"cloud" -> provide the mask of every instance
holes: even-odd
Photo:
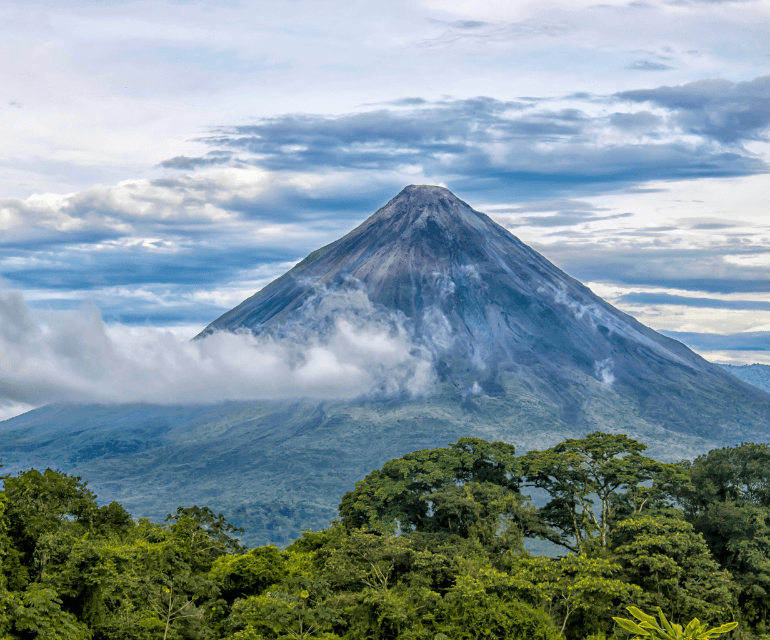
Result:
[[[628,212],[609,215],[601,215],[608,209],[599,207],[585,201],[566,199],[560,200],[547,200],[524,203],[516,206],[493,206],[487,213],[510,228],[529,227],[558,227],[573,226],[586,223],[631,217],[632,213]],[[523,213],[534,213],[538,215],[519,215]]]
[[[665,4],[680,6],[714,5],[729,4],[735,4],[744,3],[746,4],[759,2],[759,0],[665,0]]]
[[[575,26],[562,19],[546,20],[529,19],[515,22],[489,22],[473,20],[463,20],[451,22],[431,21],[436,25],[444,26],[445,30],[441,34],[424,39],[419,43],[423,47],[442,47],[454,45],[459,43],[480,44],[500,42],[505,43],[514,40],[519,40],[544,36],[554,38],[568,34],[576,30]]]
[[[216,153],[205,157],[198,157],[178,156],[161,162],[158,166],[164,168],[186,170],[188,171],[210,166],[227,164],[231,158],[230,154],[222,153]]]
[[[637,292],[623,295],[617,300],[618,303],[627,304],[658,305],[673,305],[700,308],[748,310],[770,311],[770,301],[752,300],[727,300],[715,298],[709,298],[695,297],[658,293]]]
[[[513,229],[524,228],[527,242],[548,246],[544,253],[580,279],[639,282],[648,277],[709,288],[750,287],[766,278],[751,264],[726,265],[717,252],[728,248],[725,241],[701,254],[672,252],[671,232],[680,224],[667,219],[658,225],[642,225],[631,216],[636,206],[617,209],[585,204],[597,195],[626,193],[677,179],[757,175],[767,172],[766,162],[749,148],[762,133],[767,101],[733,99],[754,94],[764,96],[766,82],[761,78],[748,83],[716,81],[609,95],[572,95],[499,100],[484,96],[466,99],[409,97],[361,107],[354,112],[333,114],[289,113],[215,128],[200,139],[208,148],[202,155],[176,155],[161,163],[153,179],[128,180],[69,193],[0,200],[0,269],[11,286],[29,291],[32,306],[69,309],[85,299],[98,303],[109,322],[206,323],[256,290],[265,280],[254,269],[291,263],[345,234],[409,183],[441,183]],[[589,239],[599,226],[627,217],[630,225],[616,227],[612,245],[598,246]],[[689,230],[730,230],[723,214],[686,224]],[[729,137],[715,122],[719,119],[742,123]],[[638,252],[643,248],[669,252],[654,254],[648,264],[639,265]],[[471,22],[450,27],[470,33],[488,28]],[[592,251],[576,248],[582,238]]]
[[[714,81],[603,96],[582,95],[555,99],[498,100],[486,97],[435,100],[403,99],[352,113],[335,115],[289,114],[260,119],[249,125],[221,126],[199,140],[221,155],[232,154],[232,162],[252,164],[273,172],[313,172],[342,171],[363,175],[369,172],[413,172],[456,189],[490,194],[492,198],[511,189],[549,188],[549,195],[578,192],[582,184],[594,189],[611,189],[657,179],[750,175],[768,171],[764,161],[741,144],[756,139],[770,118],[765,78],[746,83]],[[184,163],[194,163],[196,159],[184,157]],[[655,108],[632,106],[651,103]],[[176,159],[171,159],[165,166],[173,167]]]
[[[614,363],[611,357],[604,360],[596,362],[594,367],[596,375],[601,379],[604,384],[610,386],[614,383],[615,379],[613,368]]]
[[[269,175],[262,169],[219,168],[166,179],[124,181],[116,185],[95,187],[71,194],[36,195],[26,199],[0,199],[0,270],[10,286],[38,294],[33,303],[69,309],[84,299],[95,300],[111,322],[207,323],[269,282],[260,271],[266,268],[274,278],[283,273],[270,267],[281,264],[284,271],[306,254],[346,233],[351,225],[346,219],[353,215],[362,218],[393,194],[374,181],[364,181],[343,200],[339,199],[340,179],[327,178],[321,186],[313,176]]]
[[[586,221],[591,216],[577,215],[566,213],[563,214],[559,214],[539,216],[530,216],[517,218],[511,222],[516,225],[521,226],[552,227],[572,226]]]
[[[673,123],[688,133],[726,143],[737,143],[741,141],[766,139],[765,133],[770,123],[770,76],[762,76],[751,81],[735,82],[719,79],[707,79],[672,87],[665,86],[653,89],[627,91],[616,94],[619,98],[635,102],[649,102],[670,110]]]
[[[160,329],[105,325],[97,308],[66,312],[34,313],[18,291],[0,291],[0,411],[55,402],[92,403],[122,403],[141,402],[167,404],[304,397],[321,398],[352,398],[367,394],[384,395],[429,393],[434,375],[429,354],[412,343],[399,317],[375,311],[363,292],[335,293],[308,307],[304,321],[283,329],[281,335],[220,332],[194,341]]]
[[[663,63],[646,60],[638,60],[625,67],[630,70],[653,71],[664,71],[673,69],[674,67]]]
[[[705,351],[748,351],[757,352],[770,351],[770,332],[751,332],[726,335],[710,333],[702,333],[667,331],[660,331],[666,335],[680,341],[695,349]]]
[[[619,283],[626,285],[652,285],[665,288],[716,294],[733,294],[757,292],[770,292],[770,282],[766,276],[766,269],[761,266],[733,265],[725,261],[724,256],[739,247],[726,247],[720,243],[701,249],[684,249],[676,246],[666,231],[650,233],[651,241],[646,243],[640,241],[646,236],[644,230],[632,230],[625,246],[606,247],[594,242],[579,242],[588,234],[580,233],[573,243],[558,242],[547,245],[533,243],[533,247],[550,258],[560,267],[582,282],[601,281]],[[761,253],[762,249],[758,247],[754,250],[740,248],[747,254]],[[670,231],[676,233],[682,229],[671,226]]]

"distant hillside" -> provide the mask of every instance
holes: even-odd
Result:
[[[759,364],[743,365],[731,365],[723,364],[722,367],[733,375],[741,380],[769,393],[770,393],[770,365]]]

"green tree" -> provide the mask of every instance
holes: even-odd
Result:
[[[454,534],[482,539],[485,544],[503,548],[517,545],[522,535],[535,535],[545,531],[533,508],[527,505],[520,492],[520,469],[514,446],[500,442],[489,443],[475,438],[462,438],[447,448],[417,451],[386,463],[381,470],[374,471],[357,484],[354,491],[345,494],[340,505],[342,523],[349,528],[367,527],[383,533],[416,531],[420,532]]]
[[[230,524],[221,513],[216,515],[207,507],[201,508],[195,506],[188,508],[178,507],[176,513],[168,516],[166,521],[178,548],[184,555],[186,561],[197,571],[203,572],[209,570],[216,559],[225,555],[245,553],[246,548],[236,536],[244,531]]]
[[[14,633],[15,637],[22,639],[55,640],[89,640],[92,634],[87,625],[78,621],[74,615],[61,609],[61,602],[54,589],[40,584],[31,584],[12,604],[13,609],[12,614]]]
[[[722,570],[714,560],[701,535],[696,532],[690,524],[678,516],[640,515],[618,523],[612,535],[612,545],[617,562],[622,566],[624,579],[642,588],[643,593],[639,594],[637,602],[646,607],[659,606],[678,618],[698,617],[710,623],[727,615],[734,601],[734,585],[728,572]]]
[[[492,577],[501,589],[507,589],[510,595],[522,599],[547,611],[563,634],[567,632],[569,637],[584,637],[592,633],[610,631],[605,619],[607,613],[616,609],[621,603],[632,601],[642,593],[640,587],[628,583],[622,575],[622,566],[611,558],[569,554],[565,557],[553,558],[542,556],[531,556],[527,553],[509,553],[498,564],[506,569],[506,574],[495,573]]]
[[[681,487],[680,496],[688,520],[703,537],[717,562],[732,574],[740,589],[738,599],[743,620],[762,631],[767,631],[767,621],[770,616],[770,444],[744,443],[738,446],[713,450],[687,465],[690,475],[689,483]]]
[[[305,577],[289,578],[283,585],[275,590],[236,601],[233,607],[230,623],[242,633],[236,633],[231,637],[238,638],[260,637],[269,638],[287,637],[297,640],[303,640],[308,637],[319,636],[330,630],[333,624],[340,621],[340,615],[331,596],[331,592],[326,581]]]
[[[410,534],[398,536],[384,536],[364,530],[333,527],[324,547],[316,550],[314,567],[333,590],[336,595],[335,605],[342,615],[342,622],[337,625],[338,631],[350,639],[405,637],[435,626],[435,612],[442,607],[441,595],[434,591],[434,580],[449,588],[453,582],[458,568],[448,566],[452,563],[447,557],[429,550],[425,536],[434,540],[442,534]]]
[[[278,550],[271,545],[251,549],[247,553],[235,555],[223,555],[216,559],[210,572],[211,577],[217,585],[223,598],[230,604],[238,597],[258,595],[269,586],[279,583],[288,576],[287,554]]]
[[[607,547],[611,530],[615,523],[619,512],[640,511],[652,503],[659,504],[665,493],[659,480],[669,481],[669,475],[675,474],[676,469],[639,454],[648,447],[624,435],[594,432],[581,439],[570,439],[545,451],[530,451],[522,458],[523,471],[529,484],[547,490],[551,499],[540,511],[541,518],[562,533],[554,541],[577,553],[586,552],[595,541],[603,548]],[[643,487],[651,481],[652,488]]]
[[[172,622],[179,620],[186,620],[192,618],[203,618],[203,612],[196,607],[195,599],[184,593],[175,592],[175,585],[172,579],[169,586],[161,584],[154,596],[149,598],[149,604],[158,616],[163,626],[163,640],[167,639]]]
[[[715,449],[686,465],[689,469],[690,483],[680,491],[680,499],[689,517],[696,516],[706,510],[712,504],[719,502],[734,502],[740,504],[752,504],[770,509],[770,444],[744,443],[738,446]]]
[[[40,580],[60,539],[67,536],[78,536],[91,529],[99,511],[94,495],[78,477],[68,476],[60,472],[47,469],[42,473],[33,469],[13,476],[7,475],[2,477],[6,499],[5,523],[10,549],[11,561],[9,567],[14,573],[8,577],[15,588],[23,588],[29,580]]]
[[[459,576],[455,585],[445,596],[443,621],[439,626],[444,637],[473,640],[505,638],[511,640],[557,640],[562,637],[558,630],[546,613],[517,599],[506,599],[489,590],[482,579],[475,578],[469,575]]]

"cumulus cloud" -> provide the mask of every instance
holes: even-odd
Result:
[[[399,317],[376,312],[361,292],[338,292],[309,307],[305,321],[283,329],[281,335],[220,332],[193,341],[161,329],[105,325],[97,308],[65,312],[35,313],[28,307],[19,291],[0,291],[0,409],[6,416],[14,410],[55,402],[94,403],[188,403],[304,397],[319,398],[352,398],[364,395],[428,394],[434,377],[430,356],[412,343]]]
[[[165,178],[126,180],[114,185],[100,185],[69,194],[37,194],[25,199],[11,198],[0,199],[0,248],[84,243],[93,245],[122,238],[132,238],[135,244],[155,245],[154,249],[173,248],[173,241],[188,239],[200,240],[218,236],[235,237],[247,231],[253,244],[279,230],[284,238],[305,230],[321,213],[341,215],[354,210],[360,217],[362,204],[372,205],[382,193],[383,185],[374,180],[365,180],[356,188],[349,189],[350,175],[320,176],[311,173],[281,173],[254,166],[218,168]],[[344,199],[340,197],[341,190],[350,190]],[[248,220],[248,230],[242,225]]]
[[[718,80],[608,95],[577,94],[544,98],[400,99],[338,114],[286,113],[238,125],[217,127],[200,140],[209,147],[200,157],[178,155],[162,163],[158,178],[129,180],[70,193],[0,200],[0,271],[12,286],[34,294],[31,304],[71,307],[86,298],[97,303],[109,322],[206,323],[258,289],[254,269],[292,263],[343,235],[409,183],[440,183],[501,221],[531,245],[548,239],[546,255],[580,279],[609,279],[626,282],[677,280],[684,287],[763,286],[764,275],[749,264],[724,265],[725,243],[684,256],[670,251],[675,222],[653,226],[629,219],[633,229],[619,225],[611,243],[591,241],[590,235],[609,221],[631,216],[638,206],[612,210],[585,201],[600,194],[618,194],[679,178],[755,176],[768,170],[758,151],[770,118],[767,77],[741,83]],[[446,24],[454,31],[482,33],[489,25],[474,21]],[[664,256],[639,264],[638,253],[643,248],[668,251]],[[687,227],[716,230],[724,223],[705,219]]]
[[[349,231],[351,214],[362,218],[392,196],[394,187],[384,188],[375,181],[364,181],[341,201],[338,194],[347,181],[327,176],[322,182],[310,175],[273,175],[254,167],[241,169],[229,167],[155,180],[141,179],[94,187],[76,193],[35,195],[25,199],[0,198],[0,271],[10,286],[29,292],[32,303],[71,307],[86,299],[97,303],[109,321],[168,323],[208,322],[269,282],[265,276],[277,277],[305,255]]]

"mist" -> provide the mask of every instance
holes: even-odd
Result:
[[[411,341],[402,316],[376,310],[362,291],[336,292],[318,297],[315,304],[305,304],[303,317],[271,334],[218,332],[194,341],[169,329],[105,324],[98,308],[92,306],[73,311],[32,310],[18,291],[1,291],[0,296],[0,420],[49,403],[129,403],[186,404],[241,400],[301,398],[338,399],[406,393],[416,396],[430,393],[434,378],[431,355]]]

